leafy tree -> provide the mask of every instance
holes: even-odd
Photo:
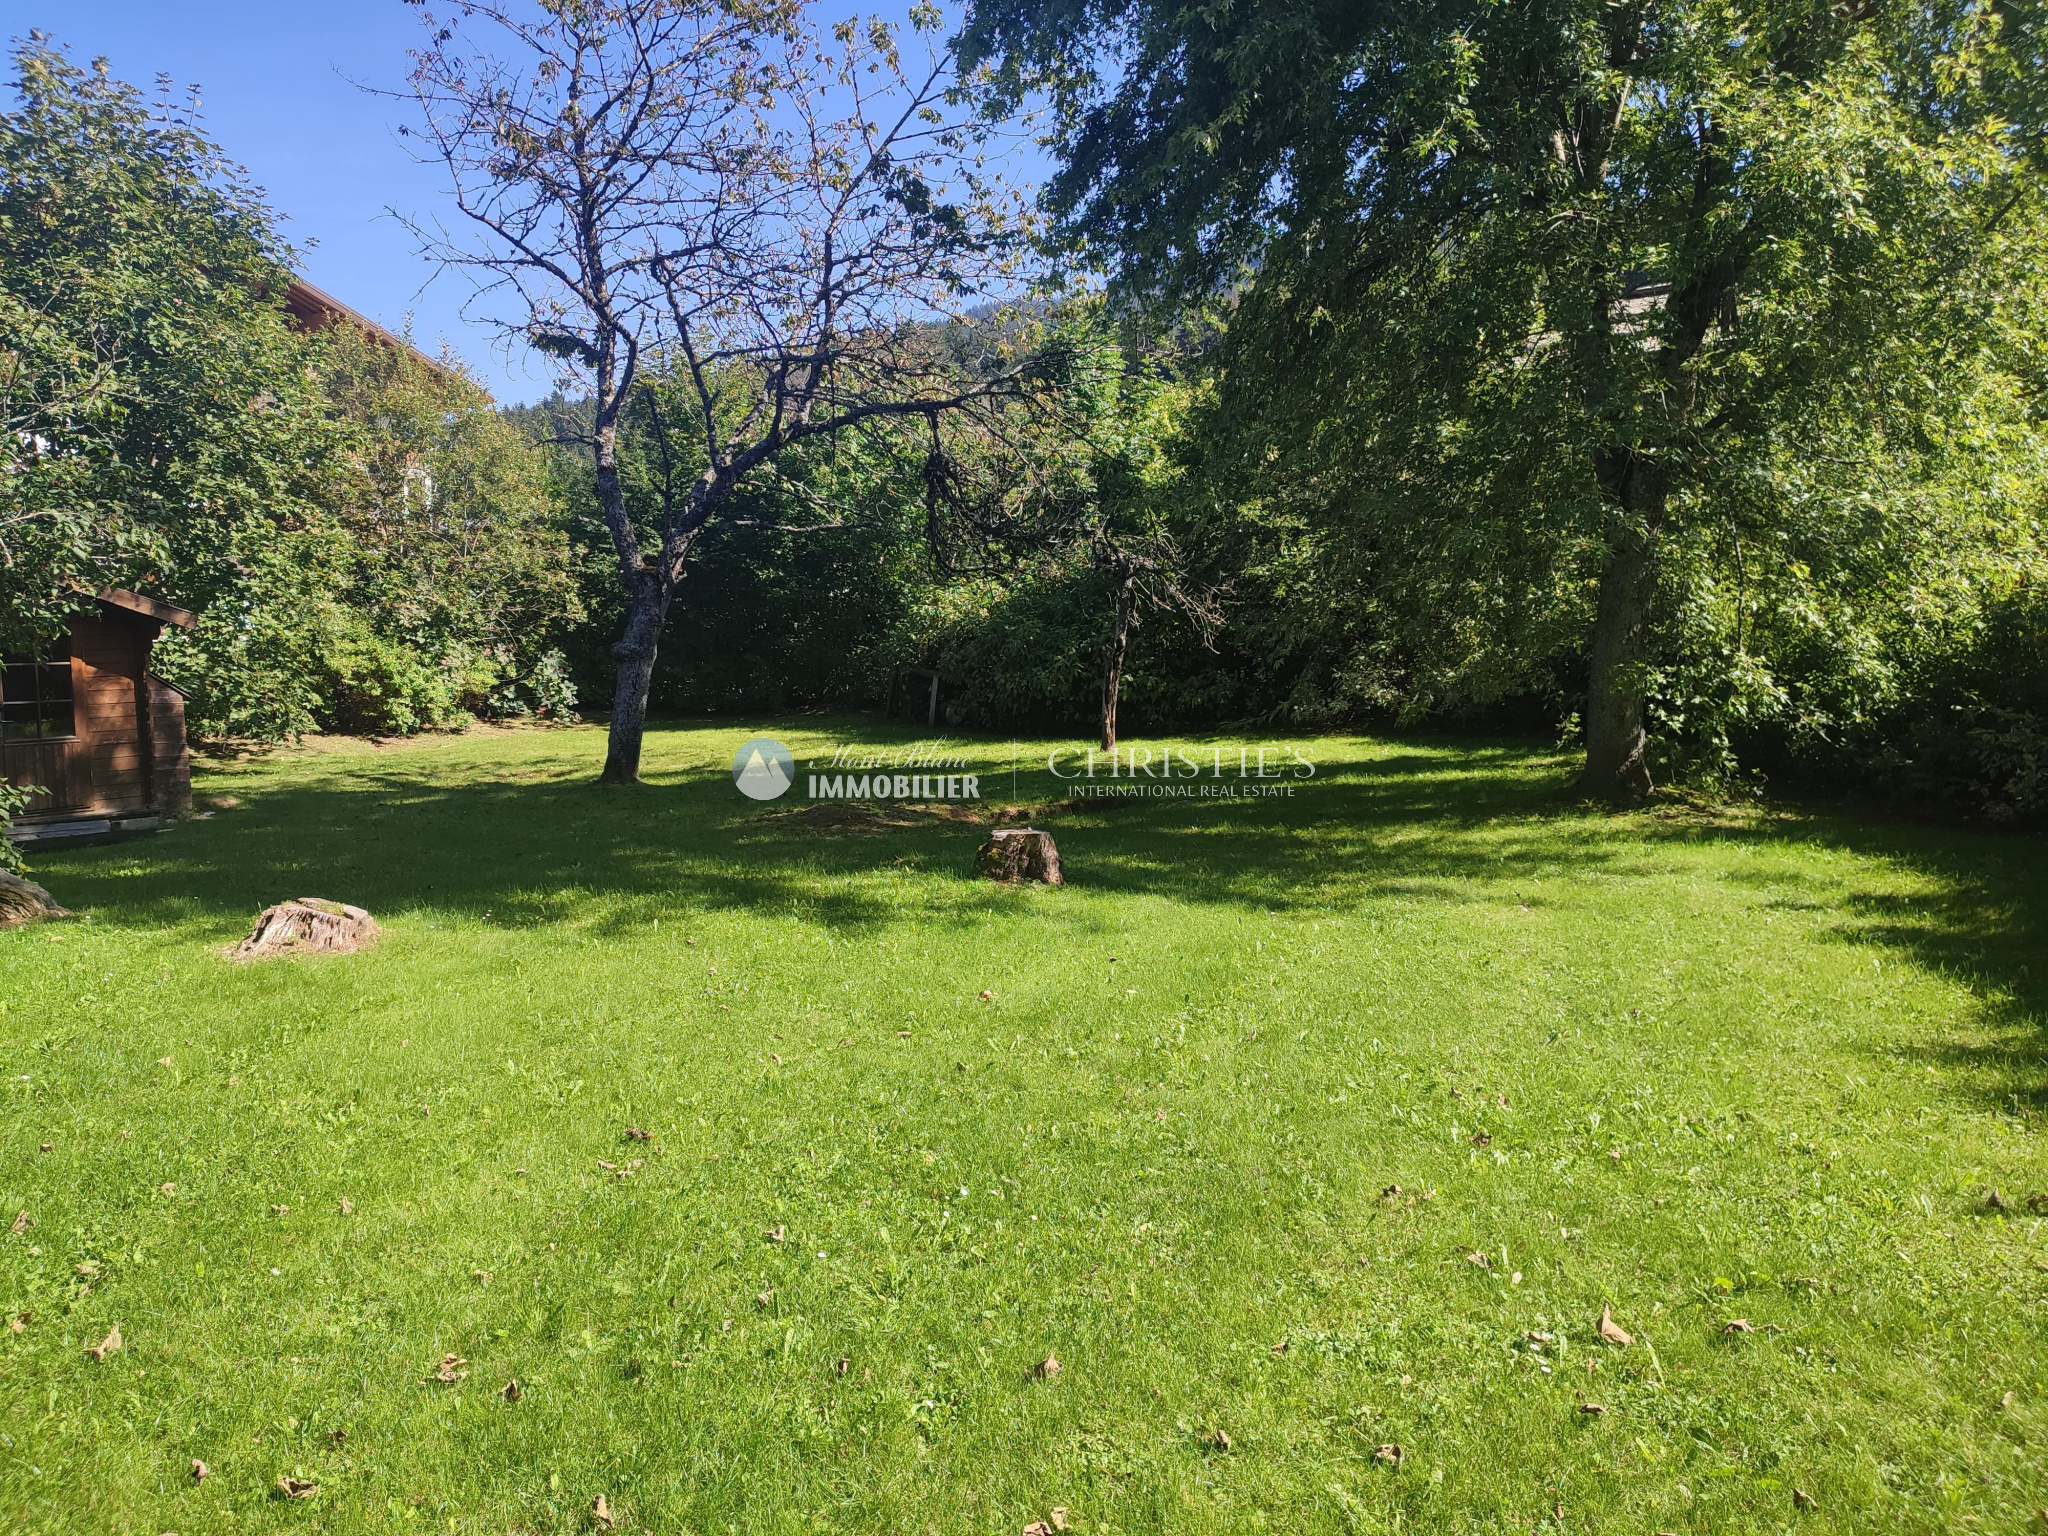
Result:
[[[577,611],[543,457],[472,382],[345,326],[312,339],[292,332],[282,304],[291,258],[260,195],[199,129],[191,109],[147,100],[98,64],[81,70],[48,40],[34,35],[15,51],[17,107],[0,117],[0,398],[8,459],[0,476],[0,647],[29,650],[57,634],[83,592],[118,583],[155,590],[201,613],[197,633],[165,637],[156,665],[192,692],[189,720],[202,733],[273,739],[316,728],[399,730],[570,702],[550,675],[549,640]]]
[[[1427,694],[1481,696],[1584,657],[1585,792],[1625,800],[1650,787],[1645,702],[1734,716],[1782,708],[1789,694],[1758,639],[1771,623],[1853,652],[1873,649],[1890,616],[2013,541],[2009,513],[1968,466],[1999,453],[2024,506],[2040,267],[2042,22],[2030,5],[1568,0],[1564,5],[1273,0],[1222,7],[1190,0],[977,0],[966,43],[1015,93],[1043,84],[1058,103],[1063,164],[1050,195],[1072,245],[1112,259],[1125,293],[1161,303],[1238,290],[1216,465],[1311,563],[1342,554],[1363,620],[1384,617]]]
[[[162,585],[175,541],[226,547],[234,529],[300,502],[325,453],[294,339],[279,307],[287,254],[257,193],[199,130],[190,111],[109,78],[103,61],[81,70],[39,33],[14,50],[16,107],[0,116],[0,416],[0,646],[29,649],[57,634],[78,590],[110,584]]]

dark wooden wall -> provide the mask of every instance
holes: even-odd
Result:
[[[119,815],[152,811],[176,812],[189,806],[189,762],[185,745],[182,697],[148,675],[149,653],[160,627],[154,620],[103,605],[97,614],[77,614],[71,621],[72,678],[77,735],[69,740],[8,742],[0,746],[0,770],[11,782],[39,784],[46,790],[23,814]]]

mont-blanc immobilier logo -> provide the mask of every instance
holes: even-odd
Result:
[[[757,801],[775,800],[788,791],[794,781],[794,758],[787,748],[772,738],[761,737],[745,742],[734,755],[732,774],[735,785],[741,793]]]
[[[828,760],[812,759],[807,765],[807,796],[808,800],[974,801],[980,798],[980,775],[966,771],[971,765],[944,742],[919,742],[906,747],[880,748],[839,744]],[[788,792],[796,781],[794,757],[784,745],[771,737],[749,739],[734,753],[732,779],[740,792],[757,801],[776,800]]]

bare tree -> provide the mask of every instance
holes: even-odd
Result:
[[[627,602],[604,782],[637,781],[649,688],[662,629],[696,538],[748,477],[800,442],[873,422],[942,417],[1031,389],[1034,359],[997,343],[966,367],[936,325],[1015,282],[1026,249],[1023,205],[982,168],[996,128],[976,115],[929,3],[914,8],[908,36],[877,20],[842,21],[820,38],[803,0],[536,0],[457,0],[415,56],[411,81],[432,155],[446,165],[463,222],[458,233],[421,230],[435,255],[479,275],[483,302],[510,297],[505,330],[560,359],[572,385],[591,397],[597,510],[610,533]],[[637,395],[651,416],[662,455],[659,520],[644,536],[628,517],[616,459],[621,418]]]
[[[1205,645],[1211,648],[1223,621],[1221,593],[1194,582],[1176,544],[1164,529],[1154,526],[1135,531],[1120,528],[1107,518],[1090,530],[1089,561],[1110,587],[1111,621],[1105,648],[1100,737],[1105,752],[1117,746],[1118,710],[1130,632],[1139,622],[1140,603],[1157,609],[1179,613],[1194,629]]]
[[[1158,456],[1159,441],[1142,426],[1156,379],[1146,366],[1133,367],[1095,331],[1100,317],[1076,316],[1075,335],[1057,340],[1061,391],[1009,403],[1006,409],[980,412],[946,443],[932,421],[924,469],[928,542],[941,575],[1010,574],[1031,567],[1085,566],[1108,591],[1109,615],[1102,655],[1101,744],[1106,751],[1117,745],[1118,712],[1130,635],[1146,608],[1179,614],[1210,649],[1223,622],[1223,589],[1198,580],[1166,525],[1165,494],[1143,463]]]

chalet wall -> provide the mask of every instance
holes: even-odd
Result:
[[[162,624],[155,618],[101,602],[96,613],[75,614],[70,623],[71,676],[76,735],[68,739],[9,741],[0,745],[0,774],[10,781],[44,788],[23,814],[30,816],[110,816],[143,813],[178,814],[190,809],[190,774],[182,694],[148,672],[150,651]]]

